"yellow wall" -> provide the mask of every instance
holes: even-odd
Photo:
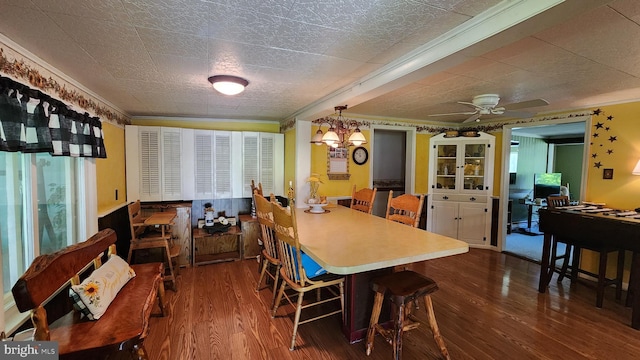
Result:
[[[248,131],[263,132],[280,133],[280,124],[277,122],[244,121],[204,120],[196,120],[164,119],[136,119],[132,120],[132,125],[147,126],[160,126],[213,130],[238,131]]]
[[[125,164],[125,146],[124,127],[114,125],[104,121],[102,124],[105,142],[105,146],[107,155],[107,159],[96,159],[96,165],[98,213],[100,214],[119,205],[126,203],[126,187]],[[118,200],[115,199],[115,191],[118,190]]]
[[[429,141],[432,135],[424,134],[416,134],[416,148],[415,171],[415,187],[414,192],[417,194],[426,194],[428,190],[429,148]]]
[[[597,154],[597,158],[590,158],[588,164],[588,175],[586,196],[585,200],[606,203],[608,207],[619,209],[634,209],[640,206],[640,176],[631,175],[631,171],[640,158],[640,125],[637,120],[640,112],[640,102],[601,107],[603,114],[592,117],[592,134],[599,133],[598,137],[592,137],[592,144],[589,150],[589,154]],[[603,179],[603,172],[604,168],[613,169],[613,179],[609,180]],[[598,123],[603,123],[603,129],[595,129]],[[596,162],[601,162],[602,166],[598,168],[594,167]],[[610,136],[616,136],[616,141],[609,141]],[[607,120],[607,116],[613,116],[612,120]],[[607,150],[612,150],[612,154],[607,154]],[[609,127],[609,131],[605,131],[604,127]]]

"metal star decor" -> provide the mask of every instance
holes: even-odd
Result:
[[[593,115],[601,115],[599,114],[603,111],[601,109],[597,109],[593,111]]]
[[[593,136],[595,138],[599,136],[599,134],[598,133],[594,133]]]
[[[593,157],[591,158],[595,158],[599,155],[597,153],[593,153],[591,156]]]
[[[607,151],[607,155],[608,153],[609,155],[613,153],[613,150],[612,149],[608,149]]]
[[[604,125],[604,124],[599,122],[595,124],[595,128],[598,129],[602,129]]]
[[[617,141],[617,136],[610,136],[608,140],[611,142]]]
[[[605,130],[608,131],[610,130],[610,127],[605,127]]]
[[[607,120],[612,121],[613,120],[613,116],[612,115],[608,115],[610,116],[607,116]]]
[[[596,162],[594,165],[595,168],[600,168],[602,166],[601,162]]]

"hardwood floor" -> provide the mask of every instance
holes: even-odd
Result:
[[[536,292],[540,265],[517,258],[487,250],[471,249],[469,253],[410,265],[413,270],[429,275],[438,282],[440,290],[432,295],[437,320],[452,359],[637,359],[640,352],[640,332],[630,327],[631,310],[615,300],[613,288],[607,289],[603,309],[595,308],[595,290],[581,282],[570,289],[568,278],[557,284],[555,275],[546,295]],[[391,347],[377,336],[372,356],[366,357],[363,343],[348,344],[340,329],[340,318],[336,316],[301,325],[299,329],[296,350],[288,351],[292,328],[292,307],[282,305],[275,320],[270,317],[267,307],[271,300],[271,291],[267,288],[255,293],[258,264],[254,259],[181,269],[178,279],[178,292],[167,291],[169,317],[151,319],[151,330],[144,343],[151,359],[391,359]],[[439,352],[427,327],[404,334],[403,359],[439,358]],[[417,313],[419,318],[426,318],[422,307]]]

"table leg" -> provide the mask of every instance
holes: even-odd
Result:
[[[348,275],[346,276],[345,285],[345,314],[343,324],[343,332],[350,343],[354,343],[365,339],[370,320],[371,313],[372,313],[375,294],[370,285],[372,279],[384,275],[394,272],[392,268],[383,269]],[[388,299],[384,300],[379,322],[381,324],[391,321],[391,311]]]
[[[533,206],[532,204],[528,204],[528,208],[527,219],[528,230],[531,231],[532,223]]]
[[[632,288],[627,291],[631,291],[632,301],[632,312],[631,327],[637,330],[640,330],[640,265],[640,251],[634,251],[633,254],[632,265],[630,276],[630,283]]]
[[[549,271],[550,267],[550,256],[551,240],[552,234],[548,233],[544,233],[544,237],[542,253],[541,265],[538,291],[541,293],[545,293],[550,280],[550,275],[553,273]]]

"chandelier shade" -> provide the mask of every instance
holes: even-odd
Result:
[[[229,75],[216,75],[208,78],[208,80],[212,85],[214,89],[223,94],[228,95],[236,95],[244,91],[245,87],[250,83],[247,80],[240,77]]]
[[[349,146],[359,146],[367,142],[359,127],[365,123],[345,118],[342,115],[342,111],[347,109],[347,105],[334,107],[336,114],[311,121],[320,125],[310,142],[316,145],[320,145],[324,144],[336,148],[345,148]],[[324,134],[321,128],[323,124],[328,124],[329,128]]]

